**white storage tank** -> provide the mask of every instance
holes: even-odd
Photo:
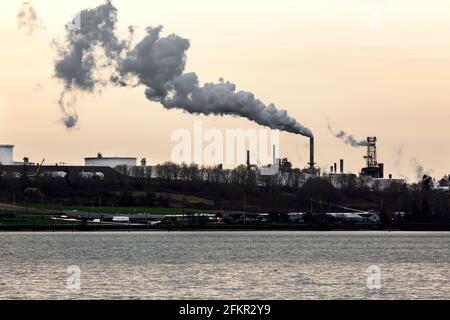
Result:
[[[14,145],[0,145],[0,164],[5,165],[13,165],[13,153]]]
[[[98,167],[100,166],[105,167],[109,167],[114,168],[118,166],[123,166],[132,167],[136,166],[137,162],[137,158],[133,157],[103,157],[100,153],[95,157],[89,157],[85,158],[85,166],[91,166]]]

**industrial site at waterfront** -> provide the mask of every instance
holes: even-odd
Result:
[[[386,154],[379,154],[378,144],[384,145],[388,136],[374,108],[367,108],[369,115],[347,123],[345,130],[340,130],[327,118],[327,135],[315,125],[305,125],[312,115],[317,119],[319,112],[306,104],[293,103],[289,111],[259,98],[254,91],[239,89],[235,83],[220,77],[214,82],[201,82],[200,77],[187,63],[191,40],[173,33],[164,35],[162,26],[147,26],[141,30],[133,23],[124,28],[119,23],[121,16],[113,0],[74,12],[69,21],[51,29],[51,37],[59,34],[62,38],[52,38],[53,59],[45,65],[58,88],[53,104],[59,113],[59,127],[51,134],[68,138],[84,130],[78,104],[80,98],[90,98],[105,90],[105,96],[112,96],[113,90],[122,97],[108,104],[113,105],[151,104],[160,107],[158,117],[149,118],[148,127],[159,127],[150,137],[150,145],[166,148],[175,141],[179,142],[159,161],[128,155],[117,157],[101,153],[85,156],[83,165],[71,165],[63,153],[49,156],[48,144],[44,141],[37,148],[40,155],[38,160],[26,151],[21,151],[21,159],[15,159],[13,144],[0,144],[0,230],[104,230],[127,229],[169,230],[200,229],[217,230],[232,229],[346,230],[350,229],[387,230],[403,229],[448,230],[450,221],[449,177],[441,160],[439,166],[440,177],[433,177],[434,171],[425,169],[414,159],[416,175],[412,181],[399,172],[403,159],[384,161]],[[98,116],[90,138],[77,141],[77,151],[61,142],[61,148],[82,154],[84,147],[96,136],[106,140],[99,147],[112,144],[113,137],[104,134],[108,121],[116,116],[111,113]],[[30,37],[35,31],[44,29],[32,3],[24,1],[16,17],[19,31],[28,29]],[[201,120],[212,118],[221,123],[240,122],[231,138],[216,127],[202,133]],[[352,158],[337,147],[331,152],[323,153],[325,136],[330,136],[342,146],[353,148]],[[120,131],[122,144],[116,144],[116,151],[132,140],[123,133],[138,123],[138,116],[112,130]],[[194,133],[173,126],[177,117],[189,117],[194,123]],[[266,98],[298,96],[297,91],[284,88],[279,91],[267,90]],[[349,132],[349,127],[356,124],[372,134],[362,140]],[[333,101],[328,113],[342,119],[345,112]],[[263,140],[269,135],[295,140],[282,146],[277,142]],[[142,102],[132,100],[131,90],[143,89]],[[174,131],[164,139],[161,134],[166,124]],[[299,118],[298,105],[310,116],[308,120]],[[354,150],[360,150],[358,170],[355,170]],[[238,127],[243,123],[257,127],[264,132]],[[41,123],[34,122],[34,133],[46,126]],[[293,161],[284,156],[286,152],[302,159]],[[309,155],[297,144],[306,141]],[[315,92],[323,100],[323,88]],[[248,83],[270,82],[270,78]],[[264,70],[270,64],[263,62],[260,66]],[[139,148],[143,149],[144,143],[139,139]],[[353,172],[346,167],[351,161]],[[384,133],[377,138],[375,132]],[[165,118],[168,112],[174,117]]]
[[[291,319],[313,311],[314,316],[326,311],[360,316],[349,303],[324,305],[291,300],[391,300],[450,299],[450,132],[447,128],[450,117],[450,58],[450,1],[313,0],[247,1],[176,0],[150,1],[98,0],[3,0],[0,23],[2,72],[0,78],[0,301],[4,300],[103,300],[96,309],[103,318],[106,311],[129,318],[141,305],[144,314],[156,319]],[[35,318],[41,305],[44,315],[64,316],[46,302],[27,306],[21,301],[6,302],[18,318],[22,310],[30,310]],[[73,317],[96,316],[87,307],[91,302],[63,306]],[[390,312],[383,305],[364,304],[363,309],[380,319]],[[401,313],[416,311],[408,305]]]
[[[330,172],[323,172],[315,166],[313,144],[309,165],[303,169],[294,168],[287,158],[281,159],[275,157],[276,151],[273,147],[273,163],[262,167],[252,164],[250,152],[246,152],[247,158],[246,163],[233,169],[225,169],[221,166],[203,166],[171,163],[149,166],[144,158],[138,166],[136,157],[105,157],[100,153],[95,157],[86,157],[84,166],[72,166],[65,164],[45,165],[44,160],[36,164],[26,158],[21,162],[13,161],[13,145],[4,145],[0,148],[3,163],[0,167],[0,230],[13,231],[39,231],[152,230],[450,230],[450,207],[449,180],[447,176],[437,181],[427,175],[415,183],[407,183],[405,179],[384,178],[385,165],[377,162],[376,138],[367,138],[366,164],[358,175],[344,172],[344,159],[330,168]]]

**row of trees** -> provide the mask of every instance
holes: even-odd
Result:
[[[286,189],[292,191],[297,190],[302,187],[311,176],[304,170],[292,168],[286,158],[277,174],[271,175],[261,175],[257,169],[253,167],[248,168],[247,166],[241,165],[233,169],[224,169],[220,166],[210,167],[205,166],[201,167],[195,164],[177,164],[169,162],[153,167],[134,167],[120,166],[116,167],[117,171],[126,176],[130,176],[142,180],[157,180],[168,183],[185,182],[201,182],[211,184],[225,184],[240,185],[249,188],[261,187],[267,190],[275,190]],[[344,175],[340,176],[336,176],[333,181],[334,186],[340,189],[352,190],[363,185],[354,175]]]
[[[248,210],[257,211],[285,211],[290,210],[311,211],[311,200],[320,201],[321,206],[313,205],[314,212],[326,212],[333,204],[365,210],[384,210],[388,213],[403,212],[406,218],[412,221],[450,220],[449,212],[450,200],[449,194],[443,191],[425,190],[418,185],[412,187],[393,185],[385,190],[371,190],[355,176],[349,175],[336,176],[332,181],[322,178],[312,178],[299,169],[283,168],[278,174],[271,176],[260,176],[255,169],[241,166],[231,170],[223,170],[219,167],[201,167],[194,165],[177,165],[170,162],[151,168],[134,168],[120,167],[116,169],[124,175],[123,179],[111,179],[107,177],[103,180],[83,179],[69,172],[67,178],[30,177],[23,173],[19,178],[0,174],[0,202],[11,202],[13,194],[18,201],[41,201],[71,204],[86,204],[102,202],[103,205],[128,206],[160,206],[167,207],[175,204],[170,199],[159,196],[169,193],[198,196],[213,200],[212,209],[242,210],[245,202]]]

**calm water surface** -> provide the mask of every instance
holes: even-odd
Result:
[[[299,299],[450,299],[450,232],[422,232],[418,233],[396,232],[185,232],[176,233],[156,232],[152,233],[0,233],[0,299],[101,299]],[[74,290],[67,287],[67,268],[73,265],[81,268],[81,290]],[[381,289],[368,289],[368,269],[372,265],[381,269]]]

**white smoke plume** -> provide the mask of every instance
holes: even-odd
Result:
[[[43,22],[39,16],[34,8],[31,0],[22,2],[21,6],[18,13],[16,17],[18,29],[27,29],[27,34],[32,35],[35,30],[43,29],[45,28]]]
[[[394,166],[396,170],[397,175],[407,181],[409,180],[408,177],[401,173],[401,165],[404,160],[404,145],[402,144],[399,145],[393,148],[393,150],[395,155]]]
[[[418,162],[419,161],[415,158],[413,158],[411,159],[411,163],[413,166],[415,171],[416,177],[417,180],[421,180],[425,175],[430,176],[432,175],[433,171],[434,170],[426,170],[422,164]]]
[[[353,135],[349,134],[342,130],[336,131],[334,129],[333,122],[332,124],[329,120],[328,123],[328,128],[331,133],[334,136],[344,142],[344,143],[353,147],[366,147],[370,144],[365,140],[357,140]]]
[[[82,10],[79,14],[79,28],[70,28],[66,25],[67,33],[64,44],[56,44],[58,47],[59,57],[55,64],[55,76],[64,82],[64,89],[58,102],[63,114],[62,121],[67,128],[71,128],[75,127],[78,121],[78,117],[75,111],[76,95],[77,91],[85,91],[91,93],[95,91],[97,87],[106,85],[107,81],[96,76],[97,69],[108,69],[115,68],[115,63],[120,59],[120,55],[122,51],[127,49],[128,42],[117,39],[115,32],[117,21],[117,10],[109,0],[105,4],[93,9]],[[101,47],[103,60],[99,61],[96,50]]]
[[[58,102],[58,104],[60,108],[63,115],[61,119],[67,129],[71,129],[75,127],[78,121],[78,116],[76,113],[74,108],[76,103],[76,96],[69,91],[65,90],[66,91],[63,91]],[[70,97],[68,100],[65,96],[70,93]]]
[[[260,125],[309,137],[313,136],[312,132],[288,115],[287,111],[277,109],[274,104],[267,105],[257,99],[253,93],[244,91],[237,91],[235,84],[221,79],[219,82],[200,85],[198,77],[195,73],[184,73],[186,62],[186,53],[190,46],[189,41],[174,34],[161,38],[162,27],[148,28],[146,36],[134,46],[128,40],[120,40],[116,35],[117,11],[109,0],[105,4],[91,10],[81,11],[81,30],[68,30],[65,48],[55,66],[55,75],[65,83],[65,91],[81,90],[91,92],[99,85],[107,84],[93,77],[98,69],[111,69],[111,75],[108,82],[121,86],[131,86],[144,85],[147,99],[161,103],[166,109],[179,109],[192,114],[217,115],[227,115],[244,117]],[[107,62],[99,66],[93,50],[98,47],[102,48]],[[130,36],[134,35],[134,27],[129,27]]]
[[[395,166],[397,175],[402,178],[408,181],[412,178],[411,180],[421,180],[425,175],[429,176],[433,174],[433,170],[431,169],[428,170],[414,157],[405,156],[404,146],[405,145],[401,144],[393,148],[395,154],[394,165]],[[401,173],[401,167],[403,163],[408,163],[408,160],[414,172],[414,177],[409,177]]]

